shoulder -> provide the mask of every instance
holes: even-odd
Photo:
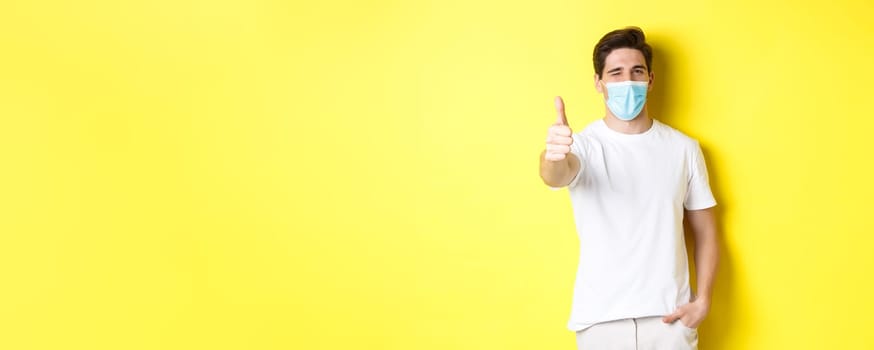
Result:
[[[683,148],[688,151],[694,151],[699,148],[699,141],[674,128],[657,120],[653,120],[654,124],[653,127],[657,127],[659,132],[664,139]]]

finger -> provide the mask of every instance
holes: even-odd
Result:
[[[558,153],[565,154],[569,152],[570,151],[570,147],[565,145],[561,145],[547,144],[546,149],[548,153]]]
[[[682,311],[678,310],[673,313],[666,316],[662,319],[664,323],[672,323],[678,319],[682,316]]]
[[[561,136],[571,137],[572,131],[568,126],[564,125],[554,125],[549,128],[548,134],[552,135]]]
[[[559,161],[565,159],[566,155],[557,153],[546,152],[544,156],[545,159],[551,161]]]
[[[697,328],[698,326],[698,324],[693,324],[693,322],[685,321],[681,318],[680,321],[682,324],[688,328]]]
[[[570,145],[573,143],[573,139],[570,137],[554,135],[549,135],[546,140],[546,143],[550,144],[565,145]]]
[[[565,109],[563,101],[561,97],[560,96],[556,96],[555,101],[555,106],[557,113],[557,119],[556,124],[564,125],[568,125],[567,119],[565,113]]]

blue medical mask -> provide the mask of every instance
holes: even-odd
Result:
[[[608,99],[606,103],[613,115],[622,120],[629,121],[637,117],[645,105],[648,85],[648,81],[625,81],[621,82],[610,82],[606,83],[606,87],[608,94]]]

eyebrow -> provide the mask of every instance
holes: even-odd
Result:
[[[608,74],[617,71],[621,71],[622,67],[617,67],[607,71]],[[632,71],[634,69],[641,68],[645,70],[646,70],[646,67],[643,65],[636,65],[632,67]]]

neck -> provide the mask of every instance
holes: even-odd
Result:
[[[611,129],[618,132],[626,134],[639,134],[645,132],[651,128],[653,121],[648,115],[647,106],[644,106],[639,115],[635,118],[629,121],[625,121],[618,118],[612,114],[608,108],[607,110],[607,114],[604,118],[605,124]]]

